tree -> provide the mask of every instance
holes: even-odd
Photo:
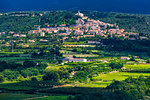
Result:
[[[47,70],[49,71],[46,71],[43,77],[43,80],[48,81],[58,82],[60,79],[60,77],[57,71],[51,70]]]
[[[0,83],[4,81],[4,76],[0,74]]]
[[[109,67],[113,68],[111,69],[116,69],[114,68],[119,69],[123,67],[123,63],[117,62],[112,62],[109,64]]]
[[[39,65],[37,66],[44,68],[48,67],[48,64],[46,63],[39,63]]]
[[[36,77],[32,77],[31,80],[32,81],[38,81]]]
[[[73,57],[73,58],[77,58],[74,54]]]
[[[71,51],[76,52],[77,52],[77,49],[75,48]]]
[[[135,58],[131,55],[129,55],[131,61],[135,61]]]
[[[147,63],[150,63],[150,59],[147,59]]]
[[[17,79],[18,75],[19,77],[19,72],[17,71],[13,71],[9,69],[5,69],[2,73],[3,73],[4,77],[8,79],[9,80]]]
[[[0,61],[0,71],[3,71],[6,67],[7,69],[7,62],[5,61]]]
[[[139,89],[130,89],[129,91],[128,89],[128,94],[129,92],[130,96],[129,100],[142,100],[143,98],[142,94],[137,90]]]
[[[30,76],[34,76],[39,75],[39,70],[36,68],[29,68],[21,70],[21,75],[26,78],[26,77]]]
[[[75,78],[76,79],[81,82],[82,81],[86,81],[87,80],[87,76],[85,72],[83,71],[80,71],[76,72],[74,76]]]
[[[70,72],[66,71],[59,70],[58,73],[60,77],[60,79],[66,78],[65,79],[69,78],[69,73]]]
[[[37,64],[33,61],[25,61],[24,60],[23,65],[25,68],[37,66],[35,65]]]

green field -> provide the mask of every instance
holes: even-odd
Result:
[[[97,81],[97,82],[90,84],[86,84],[88,85],[84,84],[83,86],[96,87],[105,87],[111,83],[114,81],[112,80],[116,80],[120,81],[124,80],[129,77],[132,76],[130,77],[136,78],[140,76],[141,75],[146,76],[150,76],[150,73],[137,73],[123,72],[118,72],[114,73],[100,74],[99,76],[95,77],[92,78]]]
[[[28,57],[2,57],[4,58],[0,58],[0,60],[22,60],[31,59]]]
[[[117,80],[120,81],[124,80],[129,77],[132,76],[134,78],[136,78],[140,76],[141,75],[146,76],[150,76],[150,73],[136,73],[122,72],[118,72],[114,73],[100,74],[99,76],[95,77],[92,78],[96,81],[95,82],[91,82],[87,83],[79,84],[78,87],[107,87],[111,82],[112,84],[113,80]]]
[[[97,87],[95,88],[102,87],[106,87],[111,83],[113,82],[111,81],[105,82],[99,81],[95,81],[97,82],[92,82],[80,84],[79,83],[78,87],[95,87],[93,88]]]
[[[42,97],[30,99],[23,99],[26,100],[67,100],[68,96],[49,96],[47,97]]]
[[[62,53],[71,54],[72,53],[76,54],[76,52],[69,51],[65,50],[59,50],[61,54]]]
[[[25,94],[20,94],[6,93],[1,93],[0,96],[0,100],[24,100],[25,99],[30,98],[39,97],[37,95],[33,95]]]
[[[63,57],[73,57],[75,55],[77,57],[99,57],[99,55],[89,54],[64,54]]]
[[[124,80],[130,76],[134,77],[135,78],[139,77],[141,75],[146,76],[150,76],[150,73],[137,73],[123,72],[118,72],[114,73],[101,74],[98,76],[93,78],[96,80],[100,80],[100,79],[104,80],[111,81],[115,79],[116,80],[120,80],[118,81]]]
[[[67,100],[68,96],[43,96],[45,97],[37,95],[23,94],[7,93],[3,93],[1,94],[0,95],[0,100]]]
[[[0,52],[1,55],[10,54],[23,54],[23,52]]]
[[[81,41],[79,42],[65,42],[62,44],[69,45],[75,45],[86,44],[86,41]]]
[[[85,84],[79,85],[79,86],[94,87],[105,87],[111,83],[112,83],[113,80],[117,80],[120,81],[124,80],[129,77],[132,76],[130,77],[136,78],[140,76],[141,75],[146,76],[144,77],[150,76],[150,73],[144,73],[144,71],[143,72],[142,74],[142,72],[140,73],[124,72],[114,72],[103,74],[98,74],[100,75],[92,78],[96,81],[96,82]],[[139,70],[147,70],[150,69],[150,64],[144,64],[146,65],[139,64],[141,65],[125,65],[126,70],[127,69]]]
[[[145,69],[150,69],[150,64],[139,64],[137,65],[125,65],[126,70],[127,69],[131,69],[136,70],[143,69],[147,70]]]

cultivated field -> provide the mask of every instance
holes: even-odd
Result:
[[[26,99],[27,100],[27,98],[31,98],[38,97],[37,95],[33,95],[25,94],[19,94],[7,93],[3,93],[1,94],[0,95],[0,99],[3,100],[22,100]]]
[[[67,100],[68,96],[49,96],[47,97],[41,97],[29,99],[23,99],[26,100]]]

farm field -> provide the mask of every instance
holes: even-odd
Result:
[[[116,59],[118,57],[100,57],[93,59],[99,61],[106,60],[108,61]]]
[[[145,76],[146,77],[150,76],[150,73],[144,73],[144,71],[140,73],[133,72],[135,73],[129,72],[123,72],[115,71],[117,72],[113,71],[115,72],[111,72],[104,74],[99,74],[99,76],[93,77],[93,79],[94,81],[87,83],[80,84],[77,86],[82,87],[106,87],[115,80],[121,81],[126,79],[127,78],[131,76],[131,77],[136,78],[140,76],[141,75]],[[140,64],[138,65],[125,65],[124,67],[127,69],[139,70],[143,69],[141,70],[146,70],[150,69],[150,64],[144,64],[146,65]]]
[[[108,81],[118,80],[119,81],[124,80],[129,77],[131,76],[135,78],[139,77],[141,75],[146,76],[150,76],[150,73],[137,73],[123,72],[118,72],[114,73],[101,74],[98,76],[93,78],[96,80],[100,80],[100,79]]]
[[[95,87],[93,88],[97,87],[100,87],[105,88],[106,87],[111,83],[113,82],[111,81],[105,82],[99,81],[95,81],[97,82],[92,82],[80,84],[79,83],[78,87]]]
[[[68,96],[49,96],[47,97],[41,97],[29,99],[23,99],[26,100],[67,100]]]
[[[87,54],[64,54],[63,57],[73,57],[75,55],[77,57],[99,57],[99,55]]]
[[[126,70],[127,69],[131,69],[136,70],[143,69],[147,70],[145,69],[150,69],[150,64],[139,64],[137,65],[125,65]]]
[[[0,52],[0,55],[11,54],[23,54],[23,52]]]
[[[0,58],[0,60],[22,60],[31,59],[28,57],[2,57],[4,58]]]
[[[82,41],[78,42],[64,42],[63,44],[68,45],[72,44],[70,45],[74,44],[73,45],[86,44],[86,42],[85,41]]]
[[[60,50],[60,53],[71,54],[76,54],[76,52],[74,52],[67,50]]]
[[[123,72],[118,72],[114,73],[100,74],[99,76],[95,77],[92,78],[98,82],[96,82],[91,84],[87,84],[87,86],[92,87],[105,87],[111,83],[114,81],[112,80],[116,80],[120,81],[124,80],[129,77],[132,76],[134,78],[136,78],[140,76],[141,75],[146,76],[144,77],[150,76],[150,73],[137,73]],[[82,85],[85,86],[86,86],[86,84]]]
[[[57,70],[63,67],[64,68],[69,67],[71,66],[65,65],[61,66],[57,65],[59,66],[51,65],[49,64],[47,68],[45,69]]]
[[[28,98],[31,98],[38,97],[38,95],[34,95],[24,94],[19,94],[7,93],[3,93],[1,94],[0,95],[0,99],[3,100],[24,100]]]

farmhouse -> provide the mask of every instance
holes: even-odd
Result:
[[[21,34],[20,37],[26,37],[26,35],[25,34]]]
[[[121,60],[130,60],[130,58],[128,57],[121,57]]]
[[[30,42],[34,43],[36,41],[34,40],[27,40]]]
[[[67,57],[63,59],[63,62],[87,62],[87,59],[75,58],[69,57]]]
[[[19,34],[14,34],[13,37],[19,37]]]
[[[95,45],[62,45],[65,47],[95,47]]]
[[[22,45],[22,47],[26,47],[25,48],[29,47],[29,45]]]
[[[47,42],[49,41],[45,39],[41,39],[38,41],[43,42]]]
[[[82,37],[95,37],[95,35],[85,35]]]
[[[100,44],[100,42],[98,41],[88,41],[88,44]]]

